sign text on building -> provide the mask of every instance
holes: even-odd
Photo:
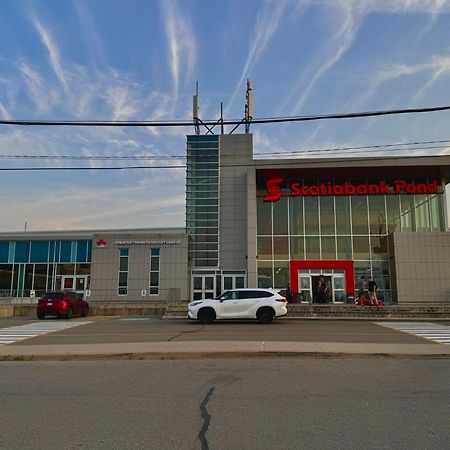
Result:
[[[415,194],[435,194],[441,192],[437,179],[429,183],[412,183],[402,179],[398,179],[389,184],[384,181],[380,181],[376,183],[368,183],[354,184],[349,182],[339,183],[334,183],[330,181],[310,185],[299,182],[292,182],[289,186],[290,191],[288,195],[293,197],[302,196],[311,196],[372,195]],[[267,195],[264,196],[264,201],[277,201],[284,195],[280,186],[286,179],[279,177],[269,179],[266,184]]]

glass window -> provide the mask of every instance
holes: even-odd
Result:
[[[401,230],[400,217],[400,203],[398,195],[387,195],[386,198],[387,212],[388,228],[388,232],[390,233]]]
[[[370,239],[371,245],[372,259],[376,259],[377,260],[382,259],[386,259],[388,256],[387,241],[387,236],[371,236]]]
[[[272,235],[272,202],[264,202],[260,196],[257,200],[257,235]]]
[[[380,235],[382,234],[386,234],[386,222],[385,201],[385,197],[380,195],[368,195],[369,203],[370,224],[369,225],[371,234],[376,234]]]
[[[150,291],[150,295],[159,295],[160,281],[160,248],[151,248],[150,251],[150,285],[149,289]],[[212,277],[206,277],[205,281],[209,278],[214,278]]]
[[[287,197],[283,197],[278,201],[273,203],[273,235],[288,235],[288,202]]]
[[[75,270],[75,266],[72,264],[57,264],[57,275],[74,275]]]
[[[274,259],[285,259],[285,260],[289,259],[288,237],[284,237],[274,237],[273,240]]]
[[[272,259],[272,238],[270,237],[258,237],[257,240],[257,251],[258,259],[261,260],[265,260]]]
[[[306,236],[305,238],[306,252],[305,259],[312,260],[319,260],[320,258],[320,241],[318,236]]]
[[[303,197],[289,197],[289,206],[290,228],[290,235],[304,235],[303,210]]]
[[[49,242],[47,241],[32,241],[31,244],[31,249],[30,262],[47,262],[48,260],[48,254]]]
[[[35,264],[34,271],[34,276],[33,289],[37,291],[45,291],[47,288],[47,264]],[[42,294],[36,292],[37,296]]]
[[[367,278],[371,276],[371,268],[370,261],[354,261],[354,263],[355,281],[358,282],[363,276]]]
[[[266,261],[258,261],[258,288],[269,288],[273,287],[273,279],[272,262]]]
[[[364,235],[368,234],[368,217],[367,200],[367,196],[358,196],[356,195],[351,197],[352,219],[352,228],[353,234],[360,234]]]
[[[17,263],[25,263],[29,262],[30,241],[16,241],[14,262]]]
[[[369,237],[367,236],[353,236],[353,249],[354,259],[357,260],[370,260]]]
[[[338,236],[337,239],[337,258],[340,260],[349,260],[353,259],[351,237],[349,236]]]
[[[402,231],[415,231],[415,216],[414,195],[400,195],[401,211],[401,227]]]
[[[319,220],[318,201],[318,197],[304,197],[305,213],[305,235],[319,235]]]
[[[129,248],[119,248],[119,261],[118,284],[118,295],[128,295],[128,258]]]
[[[84,241],[80,240],[78,242],[77,240],[77,245],[76,262],[86,262],[87,260],[87,247],[88,241]]]
[[[444,231],[445,229],[444,225],[442,201],[443,197],[442,195],[432,195],[429,202],[430,210],[430,219],[431,221],[430,226],[432,231]]]
[[[289,262],[284,262],[274,261],[274,284],[273,288],[278,289],[286,289],[289,283]]]
[[[72,241],[61,241],[60,260],[58,261],[63,262],[71,262],[71,257]]]
[[[304,258],[304,237],[302,236],[295,236],[290,238],[290,259],[293,260],[303,260]]]
[[[0,263],[6,263],[8,262],[9,248],[9,242],[0,242]]]
[[[321,239],[321,244],[322,258],[320,259],[329,260],[335,260],[336,258],[336,240],[334,236],[322,236]]]
[[[13,268],[12,264],[0,264],[0,290],[3,291],[9,291],[7,292],[5,292],[6,296],[9,296],[9,292],[11,288],[12,274]]]
[[[415,206],[416,212],[415,210],[416,220],[416,231],[426,231],[430,230],[429,211],[428,195],[415,195]]]
[[[338,235],[350,235],[351,231],[350,226],[350,208],[349,197],[340,196],[335,198],[336,220],[336,231]]]
[[[334,197],[320,197],[320,226],[322,235],[335,235],[335,226],[334,203]]]

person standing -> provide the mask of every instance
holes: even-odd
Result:
[[[376,292],[377,288],[377,286],[374,280],[370,277],[369,278],[368,286],[369,300],[372,306],[378,306],[377,296]]]
[[[365,293],[367,286],[367,284],[366,277],[362,275],[358,283],[358,287],[357,300],[359,305],[364,305]]]
[[[291,290],[290,284],[287,285],[286,294],[286,298],[288,303],[292,303],[293,301],[292,288]]]

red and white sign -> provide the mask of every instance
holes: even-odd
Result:
[[[101,239],[97,241],[96,244],[97,247],[105,247],[106,245],[106,241],[102,239]]]
[[[288,195],[293,197],[302,196],[340,196],[345,195],[349,196],[358,195],[377,195],[422,194],[436,194],[441,192],[437,178],[429,183],[412,183],[402,179],[398,179],[389,184],[384,181],[380,181],[376,183],[353,184],[349,182],[339,183],[335,184],[330,181],[317,184],[305,184],[301,182],[292,182],[289,186],[289,191]],[[280,185],[285,181],[285,178],[278,177],[270,178],[266,183],[267,195],[264,196],[264,201],[278,201],[283,195],[282,189]]]

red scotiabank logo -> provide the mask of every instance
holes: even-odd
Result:
[[[271,178],[266,182],[266,186],[267,194],[264,198],[264,201],[278,201],[282,196],[282,191],[279,185],[284,181],[284,178]]]
[[[96,244],[97,247],[105,247],[106,245],[106,241],[102,239],[101,239],[97,241]]]

